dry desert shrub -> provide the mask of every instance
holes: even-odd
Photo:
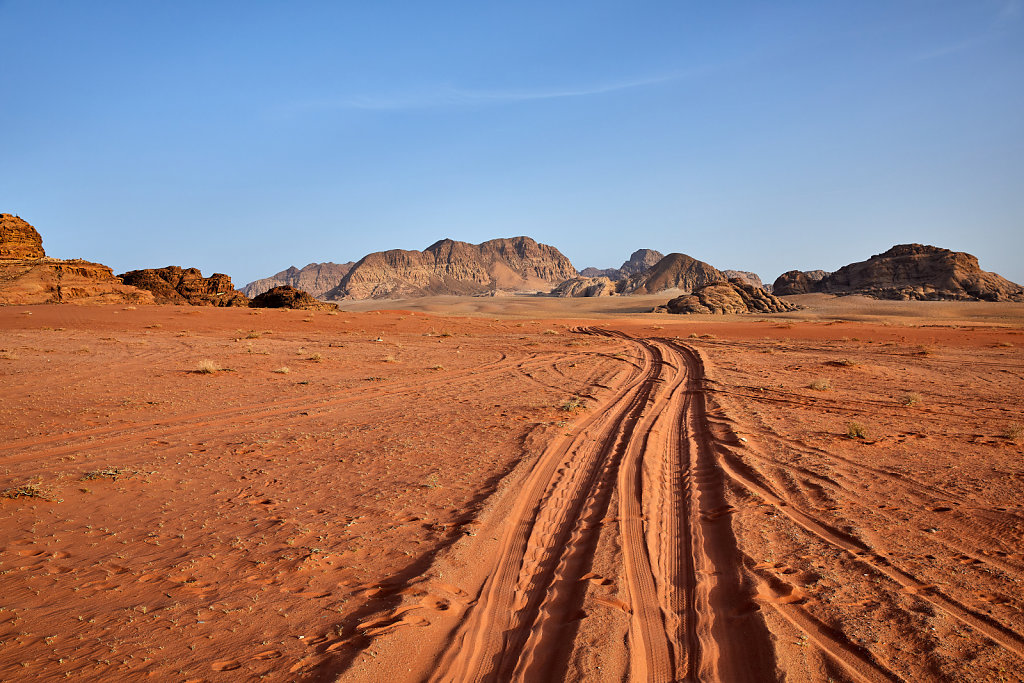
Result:
[[[1003,436],[1010,441],[1017,443],[1024,440],[1024,424],[1018,423],[1013,423],[1004,430]]]
[[[582,399],[578,397],[572,397],[564,402],[560,407],[562,411],[575,413],[586,408],[586,402]]]
[[[287,374],[291,371],[290,370],[287,366],[283,366],[272,371],[275,373],[282,374]]]
[[[858,363],[850,359],[839,359],[841,360],[831,361],[828,364],[833,366],[844,367],[856,366]]]
[[[847,426],[847,437],[853,439],[866,439],[867,435],[865,427],[857,422],[850,422]]]
[[[245,339],[258,339],[261,337],[261,333],[255,330],[251,330],[246,334]]]
[[[30,498],[49,499],[49,495],[40,484],[34,483],[27,483],[21,485],[8,488],[0,492],[0,498],[12,499],[25,498]]]
[[[901,403],[905,406],[913,406],[918,404],[922,401],[920,395],[913,393],[909,393],[901,396]]]
[[[0,359],[7,360],[17,360],[18,356],[14,352],[10,351],[2,351],[0,354]]]
[[[314,353],[309,356],[308,356],[307,360],[314,362],[321,362],[322,360],[322,355],[319,353]]]
[[[220,370],[219,364],[209,359],[205,359],[200,361],[197,365],[195,372],[199,374],[213,374]]]
[[[827,379],[816,379],[809,384],[808,388],[818,391],[826,391],[832,388],[831,382]]]
[[[555,335],[559,334],[556,330],[550,329],[548,329],[543,332],[544,335]]]
[[[438,365],[434,365],[429,368],[430,370],[439,371],[444,370],[444,366],[439,364]]]

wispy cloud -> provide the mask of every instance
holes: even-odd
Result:
[[[468,107],[594,96],[667,83],[683,78],[682,73],[672,75],[586,85],[555,88],[494,89],[469,89],[446,85],[413,90],[399,93],[371,94],[304,102],[299,108],[312,109],[393,110],[406,110],[451,107]]]

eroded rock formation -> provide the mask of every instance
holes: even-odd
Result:
[[[314,297],[321,297],[337,286],[355,264],[351,262],[340,264],[326,262],[324,263],[312,263],[300,269],[293,266],[272,276],[254,281],[246,285],[241,290],[247,297],[254,297],[277,286],[288,285],[307,292]]]
[[[618,268],[599,269],[591,267],[586,268],[580,272],[580,276],[593,278],[600,277],[606,277],[611,280],[616,281],[644,272],[657,263],[665,256],[659,252],[649,249],[638,249]]]
[[[135,270],[120,275],[125,284],[152,292],[157,303],[184,304],[199,306],[249,306],[249,298],[235,290],[229,276],[219,273],[204,278],[198,269],[169,266],[164,268]]]
[[[793,311],[802,307],[782,300],[769,293],[761,287],[754,286],[737,277],[725,282],[715,282],[696,289],[690,294],[680,296],[669,301],[665,308],[667,312],[677,314],[703,313],[709,314],[764,313],[773,313]]]
[[[812,293],[818,291],[820,281],[831,273],[823,270],[800,271],[794,270],[780,275],[775,281],[771,289],[772,293],[778,296]]]
[[[36,259],[45,257],[41,236],[33,226],[19,217],[3,212],[0,216],[0,259]]]
[[[284,285],[273,288],[254,297],[249,305],[254,308],[284,308],[310,310],[337,310],[337,305],[320,301],[316,299],[308,293],[288,285]]]
[[[632,276],[618,283],[618,292],[629,294],[651,294],[670,289],[678,289],[688,293],[713,282],[723,282],[728,280],[723,273],[708,264],[681,253],[673,253],[666,256],[646,271]]]
[[[499,290],[520,291],[547,291],[554,285],[577,275],[575,269],[565,256],[553,247],[537,243],[527,236],[487,241],[478,245],[446,239],[432,245],[423,251],[392,250],[368,254],[353,266],[338,286],[325,294],[327,299],[378,299],[450,294],[473,295]]]
[[[39,259],[0,259],[0,305],[22,305],[48,303],[121,304],[133,304],[142,305],[155,303],[151,293],[122,283],[108,266],[78,259],[68,260],[43,258]]]
[[[755,273],[747,271],[742,271],[736,270],[726,269],[721,271],[724,276],[730,280],[734,279],[738,279],[752,286],[768,290],[768,288],[761,280],[759,276]]]
[[[588,297],[611,296],[616,293],[615,283],[607,277],[581,277],[569,279],[561,283],[551,291],[551,296],[564,297]]]

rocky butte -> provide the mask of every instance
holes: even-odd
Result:
[[[696,289],[693,293],[680,296],[669,301],[666,306],[656,308],[654,312],[665,312],[677,314],[690,314],[694,313],[715,314],[748,313],[774,313],[798,310],[801,306],[781,300],[761,287],[755,286],[740,278],[733,278],[726,282],[715,282]]]
[[[775,283],[775,290],[777,294],[816,292],[836,294],[860,294],[880,299],[921,300],[1024,301],[1024,288],[994,273],[981,270],[977,258],[969,253],[959,252],[928,245],[906,244],[895,246],[883,253],[875,255],[865,261],[852,263],[817,281],[798,275],[799,271],[792,271],[781,276]]]
[[[35,228],[19,217],[9,214],[0,214],[0,304],[79,303],[118,303],[151,304],[155,301],[150,293],[125,285],[113,275],[112,269],[104,265],[79,259],[65,260],[46,257],[41,236]]]
[[[556,248],[536,242],[527,236],[486,241],[478,245],[447,239],[439,241],[422,251],[392,250],[368,254],[351,268],[338,286],[325,294],[326,299],[375,299],[413,297],[435,295],[474,295],[507,291],[548,291],[553,285],[577,275],[575,268]]]

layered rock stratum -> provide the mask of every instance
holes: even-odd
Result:
[[[0,259],[34,259],[46,257],[41,236],[33,226],[19,217],[11,214],[4,213],[0,215]]]
[[[249,305],[254,308],[283,308],[309,310],[337,310],[337,305],[317,300],[309,293],[288,285],[281,285],[273,288],[254,297]]]
[[[215,273],[208,277],[203,277],[201,271],[195,268],[182,268],[178,266],[168,266],[163,268],[134,270],[120,275],[124,283],[151,292],[159,304],[184,304],[196,306],[249,306],[249,299],[243,294],[235,290],[230,277],[221,273]]]
[[[605,277],[613,281],[617,281],[644,272],[664,258],[663,254],[655,250],[647,249],[640,249],[632,253],[630,257],[618,268],[599,269],[592,267],[585,268],[580,272],[581,276],[590,278]]]
[[[580,277],[567,280],[561,283],[551,291],[551,296],[564,297],[595,297],[616,295],[616,283],[607,277]]]
[[[724,282],[715,282],[696,289],[690,294],[682,295],[669,301],[665,308],[666,312],[677,314],[696,314],[776,313],[797,310],[800,306],[782,300],[768,292],[762,287],[755,286],[739,278],[734,278]]]
[[[619,293],[632,294],[651,294],[670,289],[677,289],[686,294],[713,282],[724,282],[728,279],[722,272],[708,264],[681,253],[673,253],[666,256],[646,271],[631,276],[619,282],[617,288]]]
[[[31,225],[19,217],[9,214],[0,214],[0,305],[20,305],[50,303],[108,303],[153,304],[154,300],[151,294],[123,284],[106,265],[79,259],[65,260],[46,257],[40,233]]]
[[[486,241],[478,245],[447,239],[441,240],[422,251],[408,250],[392,250],[368,254],[351,268],[339,285],[325,294],[326,299],[376,299],[414,297],[434,295],[473,295],[499,291],[549,291],[553,285],[577,276],[577,272],[568,259],[553,247],[538,243],[527,236]]]
[[[981,270],[977,257],[965,252],[957,252],[929,245],[905,244],[895,246],[864,261],[852,263],[816,281],[808,275],[793,271],[784,274],[775,282],[775,293],[779,295],[818,292],[837,294],[860,294],[880,299],[903,300],[964,300],[987,301],[1024,301],[1024,287],[1010,281],[995,273]]]
[[[311,263],[300,269],[293,266],[272,276],[251,282],[244,286],[241,291],[247,296],[251,298],[278,286],[287,285],[307,292],[314,297],[322,297],[339,285],[341,281],[356,263],[352,262],[340,264],[331,262]]]

